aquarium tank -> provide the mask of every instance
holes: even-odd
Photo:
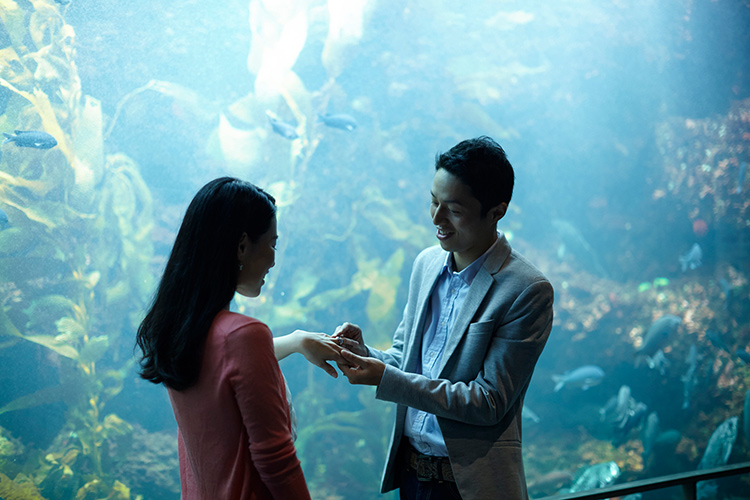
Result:
[[[403,311],[412,262],[421,249],[438,243],[428,211],[435,156],[464,139],[488,134],[504,147],[516,172],[516,188],[507,214],[498,224],[512,245],[547,274],[555,290],[554,325],[525,398],[523,455],[530,495],[535,498],[750,461],[750,73],[750,0],[477,0],[228,0],[222,1],[0,0],[0,234],[0,498],[7,500],[177,500],[180,496],[176,425],[165,388],[139,378],[134,336],[156,287],[187,204],[201,185],[218,176],[236,176],[265,188],[277,199],[280,236],[276,263],[259,298],[235,298],[232,309],[264,321],[277,336],[299,329],[330,333],[345,320],[360,325],[369,344],[386,349]],[[378,493],[395,408],[374,398],[374,387],[349,385],[294,355],[281,362],[299,419],[297,450],[313,499],[397,499],[396,493]],[[750,478],[739,476],[699,484],[699,499],[750,499]],[[642,493],[642,498],[682,499],[681,488]]]

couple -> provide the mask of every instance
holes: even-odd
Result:
[[[294,446],[288,392],[277,361],[297,351],[335,377],[336,371],[326,361],[334,361],[352,384],[377,385],[376,399],[397,403],[396,421],[382,484],[383,493],[399,487],[401,499],[527,499],[521,451],[521,414],[525,392],[552,325],[553,288],[543,274],[512,249],[495,225],[505,215],[512,193],[515,174],[502,148],[487,136],[462,142],[437,157],[429,207],[439,244],[420,252],[413,265],[406,307],[391,348],[382,352],[366,345],[360,328],[345,322],[333,335],[300,331],[274,338],[265,323],[228,311],[234,292],[250,297],[259,296],[267,272],[273,266],[277,236],[274,198],[250,183],[230,178],[216,179],[202,188],[189,205],[152,305],[138,331],[137,342],[142,351],[141,375],[149,381],[166,384],[179,429],[180,470],[183,500],[307,499],[309,494]]]

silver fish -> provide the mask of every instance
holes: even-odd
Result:
[[[722,466],[726,464],[737,436],[738,418],[736,416],[728,419],[718,426],[711,436],[708,442],[702,458],[698,466],[698,470],[708,469]]]
[[[553,380],[556,384],[555,388],[555,392],[561,390],[564,385],[580,386],[584,391],[590,387],[599,384],[602,380],[604,376],[604,372],[600,367],[593,365],[585,365],[570,371],[562,375],[553,375]]]
[[[273,131],[279,135],[287,139],[292,140],[297,139],[299,136],[294,126],[288,123],[282,121],[275,117],[271,112],[267,111],[267,115]]]
[[[659,349],[652,357],[646,356],[646,361],[650,369],[654,369],[658,370],[661,375],[665,375],[666,371],[666,368],[670,366],[670,363],[666,357],[662,349]]]
[[[524,422],[539,423],[541,420],[539,416],[532,410],[524,404],[522,408],[522,419]]]
[[[641,431],[641,438],[643,449],[642,456],[644,464],[646,463],[648,458],[651,454],[655,444],[661,432],[660,429],[658,416],[656,412],[652,412],[647,417],[646,422]]]
[[[670,337],[675,333],[682,322],[680,317],[672,315],[664,315],[654,322],[647,331],[644,336],[642,345],[636,354],[648,356],[653,355],[658,350],[665,346]]]
[[[573,483],[569,490],[570,493],[590,490],[605,487],[611,485],[620,474],[620,467],[613,461],[601,463],[586,467],[579,470]]]
[[[626,385],[622,385],[619,390],[617,395],[610,398],[605,406],[599,410],[601,420],[617,424],[617,425],[624,420],[633,400],[630,387]]]
[[[701,265],[701,260],[703,256],[701,247],[698,243],[694,243],[690,250],[685,254],[679,257],[678,260],[680,263],[682,272],[685,272],[689,267],[692,271]]]

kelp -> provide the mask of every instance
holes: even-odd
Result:
[[[75,30],[65,22],[54,3],[38,0],[22,3],[3,0],[0,16],[12,44],[0,51],[0,85],[13,92],[2,121],[20,130],[44,130],[57,139],[57,147],[47,151],[24,148],[5,149],[0,169],[0,203],[13,225],[0,233],[0,276],[17,286],[22,301],[0,303],[0,335],[34,344],[58,357],[59,384],[34,390],[0,406],[0,414],[61,401],[67,406],[65,425],[41,464],[28,476],[43,495],[11,498],[131,499],[130,489],[108,467],[108,443],[132,432],[132,426],[106,409],[107,402],[121,391],[125,375],[134,362],[131,358],[113,369],[107,367],[124,325],[133,326],[154,282],[148,268],[153,252],[150,236],[153,209],[150,191],[141,177],[137,165],[123,153],[106,153],[104,146],[104,119],[99,101],[83,94],[75,62]],[[13,495],[20,494],[15,482],[1,478]]]
[[[105,140],[109,137],[118,122],[120,114],[131,101],[135,97],[145,92],[151,91],[171,98],[182,108],[186,110],[189,115],[197,118],[202,121],[209,121],[213,122],[218,116],[219,112],[219,105],[206,99],[198,93],[189,88],[174,82],[153,79],[146,84],[129,92],[119,100],[114,113],[104,134]]]
[[[323,490],[333,484],[347,484],[352,496],[358,496],[352,489],[378,483],[380,471],[378,465],[384,462],[390,432],[392,407],[383,405],[376,401],[371,387],[361,387],[355,392],[359,409],[331,411],[330,407],[335,401],[330,392],[322,391],[318,383],[309,378],[307,387],[294,400],[299,415],[305,415],[305,425],[300,428],[295,445],[306,469],[316,472],[307,479],[312,492]]]

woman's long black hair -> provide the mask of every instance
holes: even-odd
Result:
[[[203,348],[209,329],[216,315],[230,303],[235,292],[239,275],[238,246],[243,232],[253,241],[268,231],[276,212],[274,197],[250,183],[226,176],[211,181],[200,189],[188,207],[151,306],[137,333],[137,345],[143,352],[140,376],[154,383],[162,383],[176,390],[184,390],[195,384],[200,373]]]

